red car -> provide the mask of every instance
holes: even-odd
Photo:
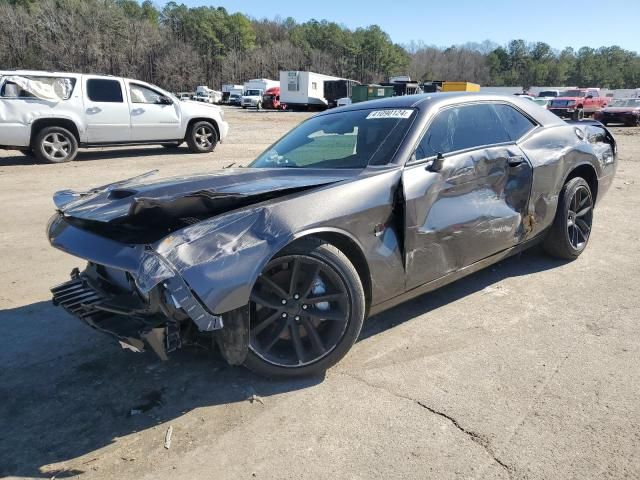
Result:
[[[599,121],[605,125],[612,123],[622,123],[628,126],[640,126],[640,98],[629,98],[614,100],[609,104],[609,106],[598,111],[594,115],[594,119]]]
[[[607,106],[609,99],[600,95],[600,89],[596,88],[583,88],[569,90],[561,93],[559,97],[552,99],[548,107],[549,110],[561,117],[568,117],[574,120],[578,120],[590,115]]]

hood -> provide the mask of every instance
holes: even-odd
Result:
[[[213,109],[219,112],[221,110],[219,106],[212,104],[204,102],[200,102],[195,100],[180,101],[180,106],[184,113],[195,115],[199,114],[204,115],[211,115]]]
[[[286,169],[263,169],[239,168],[222,170],[215,173],[175,177],[150,181],[146,181],[155,171],[136,177],[83,192],[77,192],[68,190],[57,192],[54,196],[55,207],[67,218],[85,221],[115,224],[134,224],[140,227],[153,226],[158,222],[163,225],[175,224],[173,229],[182,227],[227,211],[299,191],[352,178],[359,173],[352,170]]]

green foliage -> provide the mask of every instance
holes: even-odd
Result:
[[[376,25],[351,30],[336,22],[313,19],[300,24],[292,18],[253,19],[242,13],[229,14],[223,7],[190,7],[170,0],[159,11],[152,0],[0,0],[0,65],[4,68],[25,68],[81,71],[131,76],[153,82],[173,90],[189,90],[200,83],[214,86],[259,77],[279,78],[279,70],[309,70],[358,80],[367,83],[384,81],[392,75],[409,73],[418,80],[433,79],[474,82],[499,86],[566,85],[630,88],[640,85],[640,56],[619,47],[581,48],[577,52],[570,48],[557,52],[544,42],[529,44],[522,40],[514,40],[503,47],[488,41],[441,49],[414,42],[406,48],[393,43],[388,34]]]

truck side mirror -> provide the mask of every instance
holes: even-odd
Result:
[[[585,97],[588,99],[594,98],[593,97],[593,95],[590,94]]]

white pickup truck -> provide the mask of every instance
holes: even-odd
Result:
[[[223,112],[218,106],[191,101],[180,101],[173,95],[155,86],[137,80],[108,76],[32,71],[0,72],[0,148],[21,150],[26,153],[32,153],[41,161],[56,163],[71,161],[76,157],[78,148],[83,147],[159,144],[173,149],[186,141],[191,151],[197,153],[211,152],[227,135],[229,127],[223,118]]]

